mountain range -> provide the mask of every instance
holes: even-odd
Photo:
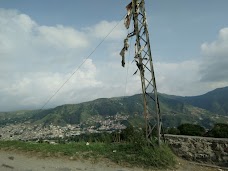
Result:
[[[118,114],[129,115],[129,121],[133,122],[136,120],[142,120],[143,114],[142,94],[136,94],[136,95],[125,97],[102,98],[87,102],[76,104],[67,104],[50,109],[42,110],[19,111],[11,112],[0,112],[0,126],[5,124],[16,123],[28,122],[33,123],[48,124],[52,123],[57,125],[74,124],[78,124],[85,121],[89,118],[93,116],[98,115],[102,117],[111,116]],[[159,99],[162,117],[163,125],[166,127],[175,127],[183,123],[190,123],[199,124],[207,128],[212,127],[214,123],[228,123],[228,86],[223,88],[219,88],[202,95],[196,96],[186,97],[163,94],[158,95]],[[148,108],[154,108],[151,104]],[[151,120],[155,119],[152,114]]]

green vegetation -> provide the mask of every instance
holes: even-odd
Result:
[[[91,159],[106,158],[121,164],[128,163],[133,166],[154,167],[165,167],[172,166],[175,162],[174,158],[170,150],[165,144],[160,148],[156,146],[154,142],[148,146],[148,142],[143,141],[144,134],[142,129],[135,129],[130,125],[137,125],[141,128],[144,124],[144,120],[142,116],[143,110],[142,98],[140,94],[128,97],[123,97],[106,99],[104,98],[85,103],[59,106],[55,108],[46,110],[32,111],[0,112],[0,126],[8,124],[23,123],[27,121],[37,124],[49,125],[50,123],[58,125],[73,124],[78,124],[95,115],[102,119],[107,116],[112,116],[118,114],[129,115],[128,120],[121,121],[128,127],[122,133],[86,134],[79,136],[71,137],[70,142],[65,144],[65,140],[58,139],[59,144],[54,145],[43,143],[37,143],[13,141],[2,141],[0,144],[0,149],[15,149],[33,152],[40,152],[44,155],[60,155],[71,156],[77,158],[90,157]],[[200,96],[188,97],[173,96],[164,94],[159,94],[160,107],[162,112],[163,126],[169,128],[165,133],[200,136],[208,136],[222,138],[228,138],[228,120],[226,116],[228,112],[228,87],[224,87],[210,92]],[[211,128],[206,134],[204,128]],[[90,142],[90,146],[85,145],[87,141]],[[151,102],[149,108],[153,109]]]
[[[213,126],[214,127],[206,132],[204,128],[199,125],[191,124],[182,124],[176,128],[175,127],[169,128],[165,130],[165,133],[177,135],[183,135],[200,136],[208,137],[221,138],[228,138],[228,124],[221,123],[217,123]]]
[[[175,158],[173,154],[169,148],[165,143],[160,146],[154,141],[149,144],[148,145],[148,141],[145,141],[144,131],[140,129],[130,126],[122,132],[118,133],[119,132],[96,134],[85,134],[78,136],[76,136],[66,140],[60,139],[55,140],[56,144],[50,144],[45,141],[40,141],[40,143],[31,142],[11,141],[0,141],[0,149],[9,150],[17,150],[34,153],[38,153],[44,156],[69,156],[75,159],[89,159],[93,161],[98,161],[98,159],[102,159],[106,158],[121,165],[135,166],[147,168],[164,168],[173,167],[175,164]]]
[[[183,124],[179,126],[178,125],[178,130],[179,130],[181,135],[185,135],[198,136],[203,136],[205,133],[206,132],[204,128],[199,125],[191,124]]]
[[[178,135],[180,134],[180,130],[176,128],[172,128],[174,127],[167,129],[167,133],[169,134]]]
[[[22,123],[26,121],[30,121],[31,123],[48,125],[52,123],[57,125],[74,124],[78,124],[84,121],[93,116],[99,116],[103,117],[116,115],[117,113],[122,114],[130,115],[131,118],[137,115],[137,120],[132,118],[132,121],[138,123],[141,119],[143,111],[142,96],[140,94],[127,97],[108,98],[103,98],[88,102],[77,104],[63,105],[52,109],[35,111],[28,111],[6,112],[0,112],[0,126],[3,125],[13,123]],[[163,123],[163,127],[176,127],[179,125],[186,123],[192,123],[201,125],[206,128],[210,128],[216,123],[228,123],[228,118],[224,116],[226,116],[228,112],[228,87],[225,88],[217,89],[204,95],[192,97],[186,97],[174,96],[163,94],[159,94],[159,98],[162,115]],[[150,104],[149,108],[153,109],[154,106]]]
[[[228,124],[218,123],[214,125],[214,126],[211,130],[207,132],[206,136],[214,137],[219,138],[228,138]]]
[[[103,158],[107,158],[114,162],[115,162],[121,165],[125,165],[142,167],[149,168],[164,168],[173,167],[175,164],[175,160],[173,155],[170,149],[164,144],[160,147],[156,146],[150,147],[152,146],[138,146],[138,149],[134,144],[128,143],[105,143],[95,142],[88,145],[84,142],[75,142],[64,144],[58,144],[54,145],[43,143],[22,142],[18,141],[0,141],[0,149],[9,150],[14,149],[22,151],[36,153],[40,153],[44,156],[69,156],[75,159],[89,159],[95,162]]]
[[[174,97],[174,99],[177,99],[183,102],[200,108],[205,109],[213,113],[214,113],[226,116],[228,112],[228,87],[223,87],[225,88],[219,88],[207,93],[203,95],[190,97]]]

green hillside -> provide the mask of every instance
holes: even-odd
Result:
[[[203,95],[188,97],[183,97],[173,96],[174,99],[177,99],[181,101],[182,102],[195,106],[200,108],[205,109],[213,113],[221,115],[228,116],[228,87],[223,87],[225,88],[219,88],[209,92]]]
[[[66,125],[64,124],[78,124],[85,121],[89,118],[93,116],[98,115],[102,117],[108,116],[112,116],[118,114],[128,115],[132,117],[128,118],[132,122],[136,122],[135,115],[138,119],[143,117],[143,111],[142,96],[139,94],[127,97],[103,98],[88,102],[77,104],[70,104],[59,106],[55,108],[45,110],[35,111],[26,111],[10,112],[0,113],[0,126],[9,123],[18,123],[28,121],[33,123],[48,124]],[[228,93],[228,88],[221,89],[217,89],[204,95],[192,97],[186,97],[174,96],[163,94],[159,94],[159,98],[163,123],[164,127],[170,127],[177,126],[183,123],[192,123],[199,124],[206,127],[211,127],[215,123],[220,122],[227,123],[228,119],[225,115],[227,115],[228,105],[226,105],[228,101],[226,94]],[[151,118],[151,123],[156,119],[154,114]],[[148,108],[153,109],[153,104]],[[224,115],[223,116],[217,115],[218,114]]]

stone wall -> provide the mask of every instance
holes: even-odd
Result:
[[[226,167],[228,167],[228,139],[226,138],[213,138],[203,137],[191,136],[175,135],[165,134],[165,137],[166,141],[170,146],[176,155],[177,155],[188,160],[204,163],[210,164],[214,164]]]

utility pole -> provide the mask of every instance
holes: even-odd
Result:
[[[157,132],[158,143],[160,146],[161,126],[161,118],[159,102],[158,97],[155,77],[153,64],[151,51],[149,37],[148,26],[146,17],[145,4],[145,0],[133,0],[130,4],[126,6],[127,11],[127,15],[125,18],[125,26],[128,30],[132,19],[134,28],[133,32],[129,33],[124,41],[124,47],[120,53],[122,57],[122,65],[124,68],[125,62],[125,51],[128,50],[129,45],[128,44],[128,38],[135,37],[135,53],[134,60],[138,68],[135,74],[139,71],[140,72],[142,92],[143,99],[144,115],[145,121],[146,139],[149,141],[153,130],[156,126]],[[151,126],[150,122],[150,118],[156,118],[156,124]],[[149,108],[150,105],[153,108]]]

